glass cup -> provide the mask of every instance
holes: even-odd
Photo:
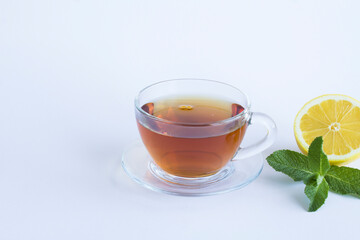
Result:
[[[140,134],[143,142],[152,159],[149,168],[153,175],[166,182],[185,186],[200,186],[220,181],[230,175],[234,171],[230,162],[250,157],[261,152],[273,144],[276,137],[277,129],[273,120],[264,113],[250,112],[250,102],[248,97],[238,89],[230,85],[216,81],[201,79],[175,79],[155,83],[141,90],[135,101],[136,118]],[[241,143],[248,127],[255,127],[262,124],[267,130],[267,134],[255,143],[247,147],[241,147]],[[201,108],[201,112],[189,121],[186,117],[192,111],[197,110]],[[228,114],[225,119],[211,120],[215,116],[224,113]],[[163,117],[164,113],[168,116]]]

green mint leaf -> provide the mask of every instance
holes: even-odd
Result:
[[[312,212],[315,211],[321,207],[324,203],[328,195],[329,186],[324,177],[319,175],[318,176],[318,177],[311,182],[307,184],[304,191],[307,196],[310,200],[310,203],[308,211]]]
[[[346,167],[330,166],[328,159],[322,148],[323,144],[323,140],[322,137],[316,137],[310,145],[308,156],[289,150],[277,150],[266,158],[270,166],[274,168],[275,170],[288,175],[296,181],[302,180],[306,185],[304,192],[310,201],[309,209],[308,210],[312,212],[317,210],[324,204],[330,190],[340,194],[351,194],[360,198],[360,170],[352,168]]]
[[[331,166],[330,170],[327,173],[325,177],[327,182],[328,182],[330,189],[331,190],[337,193],[342,194],[352,194],[358,197],[360,197],[360,170],[348,167],[345,167]]]
[[[328,159],[326,155],[323,151],[322,148],[323,144],[323,140],[322,137],[319,137],[315,138],[311,144],[310,144],[308,153],[309,165],[312,171],[318,173],[322,176],[326,176],[325,175],[330,168],[330,165]]]
[[[276,170],[285,174],[292,178],[293,180],[297,181],[301,180],[305,180],[313,176],[313,172],[311,170],[307,156],[304,155],[297,152],[292,151],[288,150],[278,150],[273,153],[266,158],[270,166]]]

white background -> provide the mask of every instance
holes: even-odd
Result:
[[[174,1],[76,0],[70,1],[0,0],[0,239],[37,239],[235,239],[337,239],[356,238],[359,233],[360,200],[350,196],[340,196],[330,192],[324,206],[314,213],[307,213],[308,200],[303,192],[304,186],[275,171],[266,164],[263,172],[257,180],[243,189],[216,196],[192,198],[171,196],[152,192],[131,181],[123,171],[119,171],[118,181],[113,180],[123,148],[138,137],[133,111],[133,98],[140,89],[154,82],[171,78],[192,77],[213,79],[229,83],[241,89],[250,96],[254,111],[262,111],[273,117],[280,130],[276,142],[264,155],[283,148],[298,150],[292,131],[293,118],[305,102],[324,93],[341,93],[360,99],[360,1],[312,0],[202,1],[190,0]],[[349,166],[360,168],[360,160]]]

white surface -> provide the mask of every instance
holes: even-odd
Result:
[[[142,87],[159,80],[184,77],[198,77],[220,80],[237,86],[248,94],[253,104],[253,110],[268,113],[278,123],[279,139],[264,155],[281,148],[297,149],[292,130],[294,117],[302,105],[309,100],[324,93],[343,93],[359,99],[360,59],[360,1],[273,0],[253,1],[88,1],[34,1],[0,1],[0,239],[211,239],[351,239],[358,235],[359,199],[330,193],[325,205],[315,213],[307,213],[308,201],[303,192],[304,186],[273,170],[267,164],[258,180],[241,190],[217,196],[194,198],[169,196],[150,191],[132,182],[122,171],[122,183],[116,184],[111,180],[115,163],[128,142],[138,138],[133,111],[133,97]],[[360,168],[360,160],[350,165]]]

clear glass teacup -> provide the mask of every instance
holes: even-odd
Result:
[[[251,112],[249,99],[245,94],[233,86],[213,80],[197,79],[175,79],[156,83],[141,90],[135,100],[136,118],[140,134],[143,142],[152,159],[149,168],[156,177],[167,182],[187,186],[196,186],[220,181],[232,173],[233,169],[229,162],[249,157],[259,153],[269,147],[274,142],[277,130],[274,121],[268,116],[263,113]],[[265,126],[267,130],[267,134],[257,142],[245,148],[240,146],[248,127],[254,127],[259,124]]]

